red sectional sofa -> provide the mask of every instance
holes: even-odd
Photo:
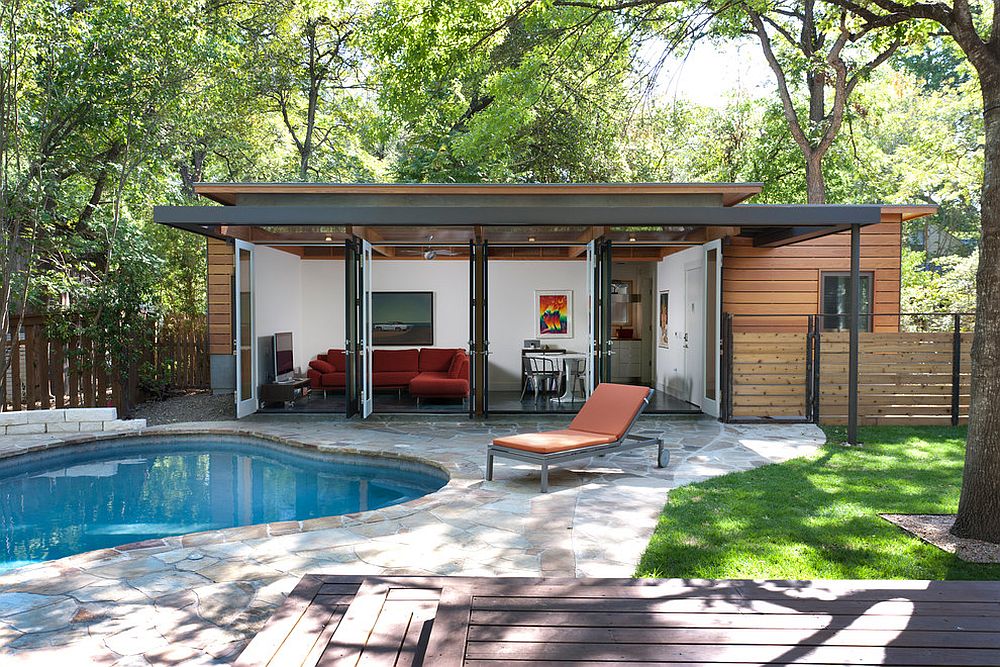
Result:
[[[374,350],[372,356],[373,384],[376,389],[405,389],[412,395],[419,398],[466,398],[470,391],[468,354],[462,349],[434,348],[395,350]],[[346,357],[343,349],[331,349],[325,354],[320,354],[310,364],[308,374],[313,390],[344,390],[346,382]]]

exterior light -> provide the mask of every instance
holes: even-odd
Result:
[[[328,235],[328,236],[325,237],[325,241],[327,242],[331,242],[332,241],[332,237]]]
[[[528,238],[528,241],[533,243],[534,242],[537,240],[533,236]]]
[[[636,242],[636,237],[632,236],[630,237],[629,238],[629,242]]]

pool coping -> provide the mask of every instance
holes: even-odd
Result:
[[[419,498],[373,510],[309,519],[253,524],[144,540],[71,555],[45,562],[57,562],[71,567],[77,564],[112,557],[155,553],[167,550],[244,541],[250,539],[265,539],[278,536],[393,521],[446,504],[449,498],[465,490],[481,486],[484,482],[480,467],[468,463],[452,461],[445,462],[387,450],[365,449],[347,445],[316,443],[257,431],[252,428],[210,428],[156,426],[134,431],[78,435],[30,444],[16,450],[0,452],[0,461],[79,445],[156,436],[216,436],[257,438],[266,442],[323,455],[344,455],[403,462],[430,467],[447,475],[448,481],[440,488]]]

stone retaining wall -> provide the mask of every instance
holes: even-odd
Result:
[[[116,408],[109,408],[77,408],[0,412],[0,435],[40,434],[47,433],[109,432],[135,431],[146,427],[146,419],[118,420]]]

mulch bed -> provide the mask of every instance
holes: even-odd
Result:
[[[955,520],[955,515],[880,514],[881,517],[920,539],[938,548],[953,554],[964,561],[978,563],[1000,563],[1000,544],[971,539],[956,537],[949,532]]]
[[[234,398],[232,394],[213,395],[210,391],[193,391],[161,400],[142,403],[137,407],[132,417],[146,419],[149,426],[185,422],[230,420],[235,418]]]

